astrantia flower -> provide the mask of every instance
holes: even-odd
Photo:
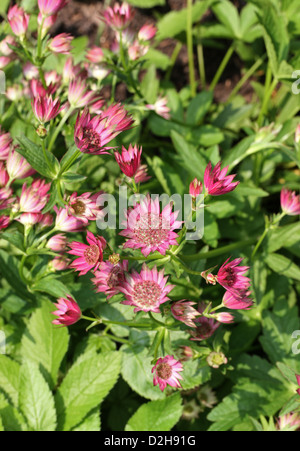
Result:
[[[221,161],[213,169],[210,161],[206,168],[204,176],[204,183],[207,193],[215,196],[225,194],[234,190],[239,183],[240,182],[233,182],[233,178],[234,180],[236,174],[227,176],[228,166],[221,170]]]
[[[104,54],[101,48],[97,46],[92,46],[92,47],[88,49],[88,51],[86,55],[86,59],[90,62],[96,64],[98,64],[102,62],[104,58]]]
[[[16,5],[13,5],[9,10],[7,15],[7,19],[9,23],[14,34],[20,37],[24,37],[28,28],[29,21],[30,17],[22,8]]]
[[[32,105],[33,111],[36,117],[40,123],[44,124],[50,121],[56,117],[60,112],[62,108],[60,106],[60,101],[58,98],[54,100],[51,96],[40,96],[33,99]]]
[[[148,175],[148,166],[145,164],[141,164],[138,169],[134,178],[134,180],[136,184],[143,183],[151,179],[151,176]]]
[[[202,187],[202,182],[196,178],[191,182],[189,190],[189,194],[194,198],[198,197],[202,192],[203,186]]]
[[[48,228],[52,226],[54,221],[52,214],[48,213],[40,215],[42,216],[38,224],[37,231],[38,233],[43,230],[43,229]]]
[[[70,56],[66,61],[63,70],[63,81],[64,83],[68,83],[73,80],[77,79],[78,80],[83,80],[87,77],[87,73],[85,69],[82,68],[80,64],[76,65],[73,64],[73,60]]]
[[[104,11],[103,16],[107,24],[113,28],[118,29],[116,30],[121,30],[127,27],[133,18],[135,13],[135,9],[131,8],[129,4],[125,2],[120,5],[117,1],[113,7],[109,7]]]
[[[191,327],[195,328],[196,326],[194,322],[195,318],[201,314],[194,308],[191,306],[196,304],[195,302],[185,301],[186,300],[182,300],[177,302],[176,302],[171,305],[171,311],[173,315],[177,320],[182,322],[188,326]]]
[[[57,310],[51,313],[54,315],[59,317],[51,322],[54,324],[64,326],[69,326],[79,321],[82,315],[80,308],[75,300],[69,295],[67,295],[67,298],[60,298],[55,305],[57,308]]]
[[[26,62],[24,66],[23,67],[23,73],[26,79],[28,80],[32,80],[33,78],[37,78],[39,75],[38,68],[35,66],[30,62]]]
[[[166,250],[172,245],[177,245],[178,234],[173,231],[179,229],[182,223],[176,220],[179,212],[172,213],[172,204],[167,205],[161,213],[159,199],[152,200],[148,197],[132,209],[127,212],[127,228],[119,234],[129,239],[124,245],[125,248],[141,249],[142,254],[146,257],[152,252],[157,251],[163,255],[166,255]]]
[[[140,30],[138,34],[138,39],[142,41],[146,41],[150,40],[155,37],[155,36],[157,32],[157,28],[152,24],[145,24]]]
[[[32,213],[40,213],[46,205],[49,199],[49,195],[48,193],[51,187],[51,183],[46,184],[45,180],[35,180],[28,188],[25,183],[23,186],[22,191],[19,201],[19,208],[21,212]]]
[[[284,213],[291,216],[295,216],[300,215],[300,195],[296,195],[296,192],[289,191],[288,189],[284,188],[283,188],[281,192],[281,207]]]
[[[7,133],[1,130],[1,125],[0,127],[0,160],[6,161],[8,157],[12,144],[12,139],[9,133]]]
[[[14,198],[12,197],[13,193],[12,189],[7,187],[5,187],[0,189],[0,210],[4,210],[10,207],[13,202],[14,202]]]
[[[221,323],[228,324],[233,323],[234,321],[234,316],[229,313],[223,312],[216,314],[216,320]]]
[[[135,176],[140,166],[142,152],[142,148],[139,149],[137,145],[133,146],[130,143],[128,150],[122,145],[122,154],[115,152],[115,157],[118,164],[121,170],[126,176],[131,178]]]
[[[195,330],[191,330],[189,331],[192,337],[191,340],[194,341],[200,341],[205,340],[211,337],[218,328],[220,325],[220,323],[216,321],[212,318],[209,318],[202,316],[195,318],[196,329]],[[207,306],[206,303],[202,302],[198,304],[198,310],[200,314],[204,312]]]
[[[243,297],[245,293],[248,289],[250,285],[250,279],[242,274],[249,270],[249,266],[238,266],[243,260],[243,258],[234,259],[233,261],[229,262],[230,258],[225,261],[225,262],[221,267],[218,272],[216,278],[217,282],[221,285],[228,291],[235,296],[239,298]]]
[[[126,296],[126,301],[121,302],[124,304],[135,306],[134,312],[141,311],[147,312],[149,311],[158,313],[160,312],[159,308],[161,304],[170,300],[167,296],[174,287],[173,285],[167,285],[168,277],[164,277],[164,270],[158,272],[156,266],[151,270],[144,264],[140,274],[134,271],[131,275],[126,275],[126,280],[119,289]]]
[[[73,108],[81,108],[86,107],[95,102],[101,100],[100,96],[93,91],[88,90],[88,88],[84,80],[80,79],[75,79],[70,82],[68,90],[68,100],[70,104]]]
[[[57,256],[59,257],[55,257],[50,263],[50,269],[54,271],[63,271],[69,268],[71,262],[72,261],[64,256]]]
[[[56,14],[67,4],[69,0],[38,0],[38,4],[39,8],[40,11],[43,16],[47,16]]]
[[[76,192],[71,195],[68,203],[69,209],[69,213],[75,217],[79,219],[86,224],[92,220],[96,220],[99,216],[100,210],[97,204],[97,200],[102,193],[104,192],[100,192],[95,194],[89,193],[85,193],[79,196],[78,196]]]
[[[0,53],[5,56],[12,56],[13,54],[13,50],[8,46],[10,45],[15,46],[17,45],[16,41],[14,37],[10,35],[7,35],[0,43]]]
[[[40,14],[39,12],[37,21],[39,26],[41,27],[41,30],[42,38],[44,38],[50,29],[55,23],[57,19],[57,14],[45,17],[41,12]]]
[[[170,115],[170,109],[167,105],[168,101],[167,97],[162,97],[160,96],[155,103],[154,105],[150,104],[146,105],[147,108],[156,112],[156,114],[160,115],[162,117],[167,120],[169,120],[171,116]]]
[[[57,231],[66,232],[78,232],[83,230],[85,226],[85,224],[79,219],[73,216],[68,214],[68,208],[64,208],[58,209],[55,206],[54,209],[57,215],[56,217],[55,228]]]
[[[9,154],[6,163],[7,171],[11,179],[15,180],[16,179],[21,179],[26,178],[33,174],[35,172],[25,158],[22,157],[16,150],[12,150]]]
[[[9,180],[9,176],[6,170],[6,168],[3,162],[0,161],[0,188],[2,188],[6,186]]]
[[[91,280],[95,284],[97,292],[105,293],[109,299],[119,293],[121,284],[125,281],[125,275],[128,271],[128,261],[124,261],[114,264],[108,261],[106,262],[102,262],[100,266],[99,265],[99,270],[95,272],[95,278]]]
[[[250,291],[246,291],[245,293],[241,292],[239,293],[239,297],[234,296],[231,292],[227,291],[226,291],[222,302],[223,306],[233,310],[246,310],[250,309],[253,305],[253,299],[250,298],[251,293]]]
[[[67,239],[66,235],[62,234],[58,234],[52,237],[51,237],[47,243],[46,247],[50,249],[55,252],[63,252],[66,248],[68,240]]]
[[[61,33],[53,38],[50,42],[48,46],[51,51],[55,53],[64,54],[68,54],[70,53],[72,48],[71,43],[74,37],[69,34],[65,33]]]
[[[172,387],[181,388],[181,385],[179,381],[183,379],[179,373],[184,370],[181,362],[175,360],[174,356],[167,355],[167,356],[163,358],[159,358],[155,365],[152,369],[152,373],[154,373],[153,385],[159,385],[160,391],[164,391],[164,390],[168,384]]]
[[[106,246],[106,242],[104,238],[99,236],[95,237],[92,233],[88,231],[87,234],[87,242],[90,244],[88,245],[78,242],[71,242],[69,245],[71,250],[68,253],[79,257],[71,263],[70,267],[76,269],[74,270],[79,271],[79,275],[85,275],[88,271],[93,270],[95,271],[98,270],[103,260],[103,251]]]
[[[40,220],[42,215],[39,213],[22,213],[16,220],[21,223],[26,227],[31,226],[38,224]]]
[[[10,223],[10,218],[7,216],[0,216],[0,230],[4,229],[8,227]]]
[[[297,431],[300,427],[300,417],[299,413],[292,413],[294,412],[287,414],[279,417],[276,427],[277,431]]]
[[[102,114],[91,118],[90,114],[87,108],[78,116],[75,127],[75,132],[74,136],[77,147],[84,153],[89,153],[97,155],[104,154],[108,154],[107,150],[112,148],[105,146],[121,132],[130,128],[133,123],[133,121],[121,104],[117,105],[112,105]]]

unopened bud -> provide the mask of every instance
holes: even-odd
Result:
[[[220,367],[221,365],[229,363],[228,362],[228,360],[225,355],[221,352],[211,352],[207,358],[206,360],[209,366],[216,369]]]
[[[46,128],[42,125],[39,125],[39,126],[36,131],[37,135],[41,138],[45,138],[46,137],[48,132],[47,132]]]

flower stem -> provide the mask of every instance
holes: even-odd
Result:
[[[66,112],[58,126],[56,127],[54,132],[52,136],[48,147],[48,151],[51,152],[57,138],[63,127],[75,109],[74,107],[70,106],[69,110]]]
[[[214,91],[214,90],[222,75],[231,57],[234,52],[235,48],[235,43],[232,43],[232,44],[228,49],[220,65],[210,86],[210,91]]]
[[[247,240],[239,241],[235,243],[225,246],[219,248],[214,250],[209,251],[204,253],[204,252],[196,254],[188,255],[181,255],[180,258],[184,261],[188,262],[190,261],[194,261],[204,259],[214,258],[224,254],[226,254],[235,250],[238,249],[245,247],[250,246],[256,242],[257,238],[253,238]]]
[[[186,28],[187,40],[188,57],[189,65],[189,71],[190,83],[191,93],[192,97],[195,97],[196,93],[195,69],[194,64],[193,41],[193,33],[192,6],[193,0],[188,0],[187,5],[187,30]]]

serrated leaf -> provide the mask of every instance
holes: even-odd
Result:
[[[4,395],[0,393],[0,414],[2,421],[3,426],[6,431],[12,432],[27,431],[28,429],[25,419],[20,412],[18,408],[12,406],[7,400]]]
[[[31,361],[25,361],[21,368],[19,402],[20,408],[26,419],[31,430],[36,431],[54,431],[56,428],[56,415],[53,396],[48,385],[43,377],[36,364]]]
[[[12,360],[8,357],[4,355],[0,355],[0,388],[15,407],[19,406],[18,405],[19,378],[19,373],[20,365],[16,362]]]
[[[111,352],[99,355],[94,352],[88,352],[87,354],[80,357],[71,368],[62,383],[56,395],[56,400],[59,423],[59,430],[69,430],[78,425],[85,416],[93,409],[99,405],[116,383],[119,375],[121,363],[121,354],[118,352]]]
[[[46,293],[56,298],[58,298],[64,296],[68,293],[68,289],[67,288],[63,283],[52,276],[48,276],[40,280],[33,285],[32,286],[32,290],[35,291]]]
[[[67,351],[69,340],[69,335],[66,328],[57,328],[52,323],[54,317],[51,312],[55,311],[55,305],[46,300],[43,300],[42,306],[33,313],[29,321],[25,332],[22,338],[21,347],[21,354],[24,359],[33,361],[37,364],[51,387],[56,385],[58,375],[58,371],[63,358]]]
[[[72,429],[72,431],[81,432],[97,432],[101,430],[101,425],[99,408],[97,408],[89,414],[79,425]]]
[[[179,420],[182,414],[182,401],[179,393],[176,393],[162,400],[154,401],[142,405],[130,419],[125,428],[126,431],[170,431],[176,424]]]

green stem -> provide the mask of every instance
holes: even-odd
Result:
[[[28,282],[24,274],[24,267],[26,260],[28,256],[27,255],[23,255],[19,266],[19,274],[21,279],[27,287],[28,283]]]
[[[48,147],[48,151],[51,152],[57,138],[63,127],[75,109],[74,107],[70,106],[69,110],[66,112],[58,126],[56,127],[54,132],[52,136]]]
[[[277,225],[286,214],[283,211],[281,214],[274,218],[274,219],[271,224],[268,224],[265,228],[265,229],[263,233],[259,239],[254,249],[251,257],[252,259],[253,260],[258,250],[262,244],[268,233],[271,228]]]
[[[116,342],[124,344],[128,344],[129,342],[129,340],[117,337],[113,336],[115,335],[107,334],[106,332],[105,337],[107,337],[112,340]]]
[[[272,73],[270,65],[269,65],[267,70],[265,86],[265,90],[263,102],[261,110],[258,119],[258,125],[261,127],[263,124],[264,117],[267,111],[269,102],[272,94],[277,84],[277,79],[275,78],[271,83],[272,77]]]
[[[196,254],[188,255],[181,255],[180,258],[184,261],[188,262],[191,261],[195,261],[199,260],[204,259],[214,258],[224,254],[227,254],[237,249],[240,249],[244,247],[250,246],[256,242],[257,238],[253,238],[247,240],[239,241],[235,243],[225,246],[219,248],[214,250],[209,251],[204,253],[204,252]]]
[[[203,49],[203,45],[200,43],[197,46],[197,53],[198,57],[199,71],[201,83],[201,87],[203,91],[206,87],[206,75],[205,66]],[[198,38],[200,42],[200,33],[201,33],[200,26],[198,26]]]
[[[166,325],[160,321],[156,319],[153,315],[151,311],[148,312],[150,318],[151,318],[152,321],[163,327],[166,327]]]
[[[165,77],[165,80],[168,81],[170,80],[172,72],[173,69],[179,54],[181,50],[183,45],[181,42],[177,42],[177,43],[171,57],[171,62]]]
[[[187,37],[187,48],[188,52],[189,70],[190,83],[191,93],[192,97],[195,97],[196,93],[195,69],[194,64],[193,40],[193,27],[192,8],[193,0],[188,0],[187,5],[187,27],[186,31]]]
[[[231,57],[234,52],[235,48],[235,43],[232,43],[230,47],[228,49],[219,67],[211,84],[209,90],[213,92],[222,75]]]

